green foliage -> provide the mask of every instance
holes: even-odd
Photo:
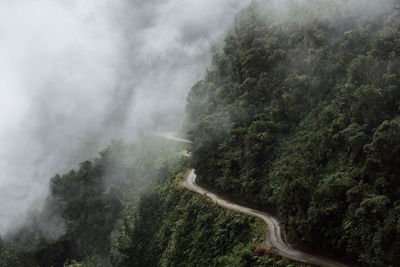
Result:
[[[400,237],[398,213],[400,202],[400,121],[400,66],[398,43],[400,32],[400,22],[397,7],[372,16],[353,15],[344,1],[302,1],[284,11],[291,16],[283,16],[256,2],[239,14],[233,31],[226,39],[224,51],[214,57],[214,67],[189,93],[187,124],[189,135],[193,142],[191,164],[196,168],[200,183],[238,200],[267,209],[274,209],[286,226],[289,236],[298,243],[348,257],[370,266],[393,266],[400,261]]]
[[[120,235],[120,226],[125,216],[132,213],[142,192],[156,184],[164,182],[168,174],[170,168],[174,168],[178,159],[176,152],[178,148],[176,144],[163,140],[157,137],[146,137],[133,144],[124,144],[120,141],[115,141],[93,161],[86,161],[81,163],[78,170],[73,170],[63,176],[57,175],[52,178],[50,184],[50,195],[44,204],[43,212],[32,215],[28,224],[18,232],[8,237],[7,243],[0,243],[0,266],[110,266],[109,256],[112,252],[116,241],[114,237]],[[52,230],[42,229],[46,227],[54,228],[59,230],[57,235],[51,236]],[[52,224],[56,219],[60,222],[56,225]]]
[[[9,248],[8,248],[7,244],[4,244],[4,242],[0,240],[0,267],[17,266],[21,265],[20,261],[19,261],[17,256],[16,253]]]
[[[118,250],[124,255],[124,260],[117,265],[122,266],[286,266],[287,262],[274,259],[263,258],[255,256],[253,252],[255,246],[261,242],[265,232],[265,224],[257,219],[246,217],[215,206],[206,197],[197,195],[185,189],[178,187],[181,180],[179,174],[177,177],[171,176],[167,183],[143,196],[134,216],[125,218],[124,230],[119,238]]]

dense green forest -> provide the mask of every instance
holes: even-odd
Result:
[[[32,215],[27,225],[0,243],[0,267],[16,266],[20,267],[55,266],[81,267],[120,266],[297,266],[269,253],[261,244],[265,235],[266,227],[262,221],[234,213],[215,206],[203,196],[198,196],[182,187],[182,178],[187,168],[188,160],[182,152],[182,145],[157,137],[145,137],[132,144],[125,144],[120,141],[114,142],[94,160],[81,163],[79,168],[61,176],[57,175],[51,179],[50,194],[41,213]],[[52,239],[42,225],[59,217],[65,222],[65,231],[57,237]]]
[[[115,248],[122,231],[126,217],[132,215],[143,192],[157,185],[165,182],[169,173],[179,161],[177,144],[157,137],[144,137],[132,144],[125,144],[120,141],[115,141],[93,161],[88,161],[81,163],[78,171],[72,170],[63,176],[57,175],[51,179],[50,188],[50,195],[46,201],[41,212],[32,214],[27,225],[17,232],[12,234],[0,243],[0,266],[62,266],[67,263],[84,262],[84,266],[110,266],[113,261],[118,261],[121,256]],[[56,218],[60,218],[64,224],[64,230],[57,238],[49,238],[49,232],[42,227],[54,227],[50,222]]]
[[[394,266],[400,262],[400,30],[400,14],[398,4],[384,10],[385,2],[368,11],[351,9],[347,4],[352,1],[311,1],[296,1],[284,10],[274,9],[267,5],[254,2],[237,16],[234,28],[226,39],[224,49],[213,57],[213,64],[202,81],[193,86],[188,97],[186,127],[193,142],[191,166],[196,169],[199,183],[231,198],[263,209],[275,211],[286,227],[290,239],[299,245],[353,259],[367,266]]]
[[[348,4],[355,1],[337,0],[320,1],[316,0],[288,1],[281,5],[267,1],[255,1],[239,13],[221,51],[215,55],[204,78],[193,86],[187,98],[187,116],[184,127],[193,143],[185,146],[154,136],[142,137],[130,145],[116,140],[94,160],[81,163],[78,169],[52,178],[48,197],[41,212],[31,212],[27,225],[0,240],[0,266],[68,266],[72,267],[89,266],[297,266],[270,254],[260,246],[266,229],[261,221],[217,207],[204,196],[197,195],[181,187],[182,175],[189,168],[195,168],[200,184],[233,200],[275,213],[284,224],[289,239],[297,246],[355,261],[364,266],[398,266],[400,257],[400,5],[379,5],[360,10]],[[189,160],[180,153],[186,148],[192,153]]]
[[[126,221],[124,230],[126,235],[120,240],[119,249],[125,256],[121,266],[254,266],[296,266],[296,264],[270,257],[263,257],[263,250],[259,251],[257,257],[256,246],[262,242],[266,231],[264,223],[260,220],[243,216],[216,206],[204,196],[199,196],[182,187],[182,173],[175,176],[173,174],[164,185],[148,193],[141,199],[139,207],[133,218]]]

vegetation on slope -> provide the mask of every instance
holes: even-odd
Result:
[[[24,266],[28,267],[45,266],[93,267],[106,266],[296,266],[283,260],[273,257],[260,257],[266,252],[260,248],[256,257],[255,249],[262,241],[266,230],[263,222],[228,211],[213,205],[206,197],[196,195],[180,186],[181,176],[176,174],[183,171],[187,162],[175,142],[161,140],[153,138],[145,138],[132,145],[114,142],[92,162],[88,161],[82,163],[77,171],[73,170],[64,176],[57,175],[51,179],[51,193],[41,214],[33,214],[28,225],[8,238],[6,242],[0,242],[0,266]],[[60,235],[52,239],[42,226],[55,218],[60,218],[65,223],[58,226],[64,229]]]
[[[300,244],[329,251],[354,259],[367,266],[393,266],[400,261],[400,56],[400,25],[398,8],[366,13],[355,13],[345,5],[348,1],[320,1],[306,0],[287,8],[272,11],[267,5],[254,3],[238,15],[233,32],[226,38],[224,51],[214,56],[213,66],[204,79],[193,87],[188,97],[186,126],[193,141],[191,167],[195,168],[201,183],[231,197],[265,209],[273,209],[285,224],[290,238]],[[259,242],[265,228],[256,219],[241,216],[214,206],[204,198],[179,188],[176,176],[177,158],[168,156],[175,154],[176,147],[149,140],[132,145],[115,142],[94,161],[82,163],[78,170],[52,179],[49,197],[41,214],[32,214],[29,225],[0,243],[0,266],[152,266],[287,266],[287,262],[255,256],[254,248]],[[142,197],[140,192],[156,186]],[[55,225],[57,229],[46,229],[46,224]]]
[[[163,140],[157,137],[148,137],[129,145],[119,141],[114,142],[93,161],[82,162],[78,171],[73,170],[63,176],[57,175],[51,179],[50,188],[50,194],[41,213],[32,215],[27,225],[22,229],[8,237],[6,242],[0,243],[0,266],[60,266],[73,261],[84,262],[84,266],[110,266],[110,253],[115,259],[119,255],[112,252],[114,236],[120,236],[120,227],[124,217],[132,214],[142,193],[159,183],[163,183],[168,176],[169,169],[176,165],[177,159],[175,155],[177,148],[176,144]],[[58,236],[50,237],[52,230],[47,228],[60,228]],[[61,221],[57,224],[51,223],[56,219]]]
[[[182,180],[181,175],[172,176],[164,185],[148,193],[141,199],[139,207],[133,218],[126,218],[124,234],[120,239],[119,250],[126,256],[121,266],[296,266],[285,261],[272,258],[259,257],[254,254],[255,247],[262,242],[266,229],[264,223],[260,220],[243,216],[216,206],[204,196],[197,195],[183,188],[180,184]]]
[[[204,78],[191,89],[188,98],[186,127],[193,142],[191,164],[196,169],[200,183],[238,200],[267,209],[273,209],[284,223],[291,238],[299,244],[334,252],[372,266],[388,266],[400,262],[400,49],[400,20],[398,8],[376,11],[369,14],[356,14],[348,8],[345,1],[304,1],[285,10],[275,11],[255,2],[238,16],[233,32],[227,37],[223,52],[214,56],[213,67]]]

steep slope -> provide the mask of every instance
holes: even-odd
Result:
[[[124,235],[120,240],[118,249],[124,255],[124,259],[119,266],[297,266],[284,260],[256,256],[254,252],[256,247],[262,240],[266,229],[264,224],[260,220],[240,215],[213,205],[206,197],[197,195],[181,187],[182,175],[172,175],[166,183],[142,197],[136,213],[125,222]]]
[[[192,169],[185,177],[184,185],[190,190],[194,192],[208,197],[216,204],[227,209],[235,211],[259,218],[264,221],[268,228],[265,242],[266,248],[271,249],[276,253],[286,259],[289,259],[300,263],[309,264],[314,264],[318,266],[333,267],[344,267],[349,265],[322,256],[309,254],[298,250],[294,248],[283,239],[282,232],[282,227],[279,221],[273,216],[267,213],[241,205],[236,204],[217,195],[203,188],[197,184],[195,170]]]
[[[123,235],[122,229],[125,217],[131,216],[136,209],[140,196],[147,190],[165,182],[171,169],[175,168],[179,157],[174,154],[180,145],[155,137],[144,137],[131,144],[115,141],[94,160],[82,162],[78,170],[71,170],[68,174],[54,176],[51,180],[50,189],[50,194],[41,212],[32,212],[28,223],[20,230],[7,236],[4,243],[0,240],[0,267],[19,266],[23,267],[40,266],[75,266],[72,262],[77,261],[86,266],[115,266],[120,260],[121,255],[114,249],[119,237]]]
[[[234,30],[226,39],[224,51],[214,56],[214,65],[205,78],[193,87],[188,97],[186,126],[192,141],[192,166],[196,169],[199,183],[237,200],[275,212],[285,225],[291,239],[301,245],[352,258],[370,266],[389,266],[400,262],[400,170],[400,111],[400,64],[399,57],[400,25],[398,8],[379,9],[383,4],[368,13],[357,13],[343,1],[303,1],[283,11],[274,11],[256,2],[238,15]]]

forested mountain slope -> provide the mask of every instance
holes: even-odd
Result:
[[[301,1],[255,1],[237,16],[232,32],[227,36],[224,50],[214,56],[212,66],[203,80],[194,85],[188,96],[186,127],[193,144],[189,145],[192,155],[189,163],[177,152],[183,149],[178,145],[152,137],[145,137],[132,144],[114,142],[94,160],[83,162],[78,169],[63,175],[57,175],[51,180],[49,196],[42,212],[32,212],[28,225],[0,241],[0,266],[291,266],[287,261],[255,255],[255,250],[263,235],[264,227],[258,220],[213,206],[211,202],[182,188],[179,173],[188,168],[195,168],[201,184],[239,202],[275,212],[286,227],[289,239],[299,245],[354,260],[365,266],[397,266],[400,261],[400,14],[398,5],[387,6],[385,0],[360,11],[345,3],[374,3],[368,0],[330,1],[305,0]],[[48,229],[46,224],[53,225],[54,220],[60,220],[58,229]],[[273,2],[295,4],[271,6]]]
[[[25,267],[42,266],[74,266],[74,261],[83,263],[75,266],[125,266],[119,264],[124,256],[118,251],[119,240],[124,238],[125,234],[123,230],[125,222],[131,218],[143,193],[159,184],[164,183],[167,179],[168,173],[174,169],[180,157],[175,154],[180,145],[152,136],[142,137],[130,145],[116,140],[94,160],[81,163],[79,169],[71,171],[64,175],[56,175],[51,179],[49,196],[41,212],[32,212],[29,222],[17,232],[9,234],[2,243],[0,239],[0,267],[18,266]],[[59,220],[58,227],[54,225],[54,220]]]
[[[266,250],[260,245],[265,237],[266,228],[262,221],[225,210],[216,206],[204,196],[198,196],[182,187],[182,177],[187,167],[187,157],[182,154],[180,144],[160,137],[143,137],[134,143],[126,144],[119,141],[114,142],[94,160],[83,162],[77,170],[72,170],[64,175],[57,175],[52,178],[50,188],[51,193],[42,212],[32,214],[30,221],[24,228],[0,241],[0,267],[14,266],[29,267],[62,266],[66,267],[153,266],[298,266],[278,257],[264,257]],[[61,233],[54,239],[49,238],[49,233],[55,230],[46,228],[48,222],[59,218]]]
[[[142,197],[137,210],[130,220],[126,222],[124,230],[125,236],[119,241],[119,249],[124,256],[124,259],[119,266],[253,266],[297,266],[297,264],[275,258],[259,256],[266,252],[260,249],[258,255],[255,251],[257,246],[262,242],[266,230],[264,223],[260,220],[241,215],[221,208],[215,205],[204,196],[199,196],[182,187],[182,174],[171,173],[170,177],[165,184],[149,192]]]
[[[269,210],[274,210],[286,226],[290,238],[299,244],[312,248],[318,248],[351,258],[369,266],[393,266],[400,261],[400,42],[400,18],[397,4],[384,10],[384,1],[377,9],[361,12],[352,9],[343,1],[303,1],[284,10],[273,10],[266,4],[255,2],[237,16],[234,31],[227,37],[223,52],[214,56],[213,65],[203,80],[194,85],[188,97],[186,126],[193,144],[191,165],[196,169],[200,183],[232,198]]]

